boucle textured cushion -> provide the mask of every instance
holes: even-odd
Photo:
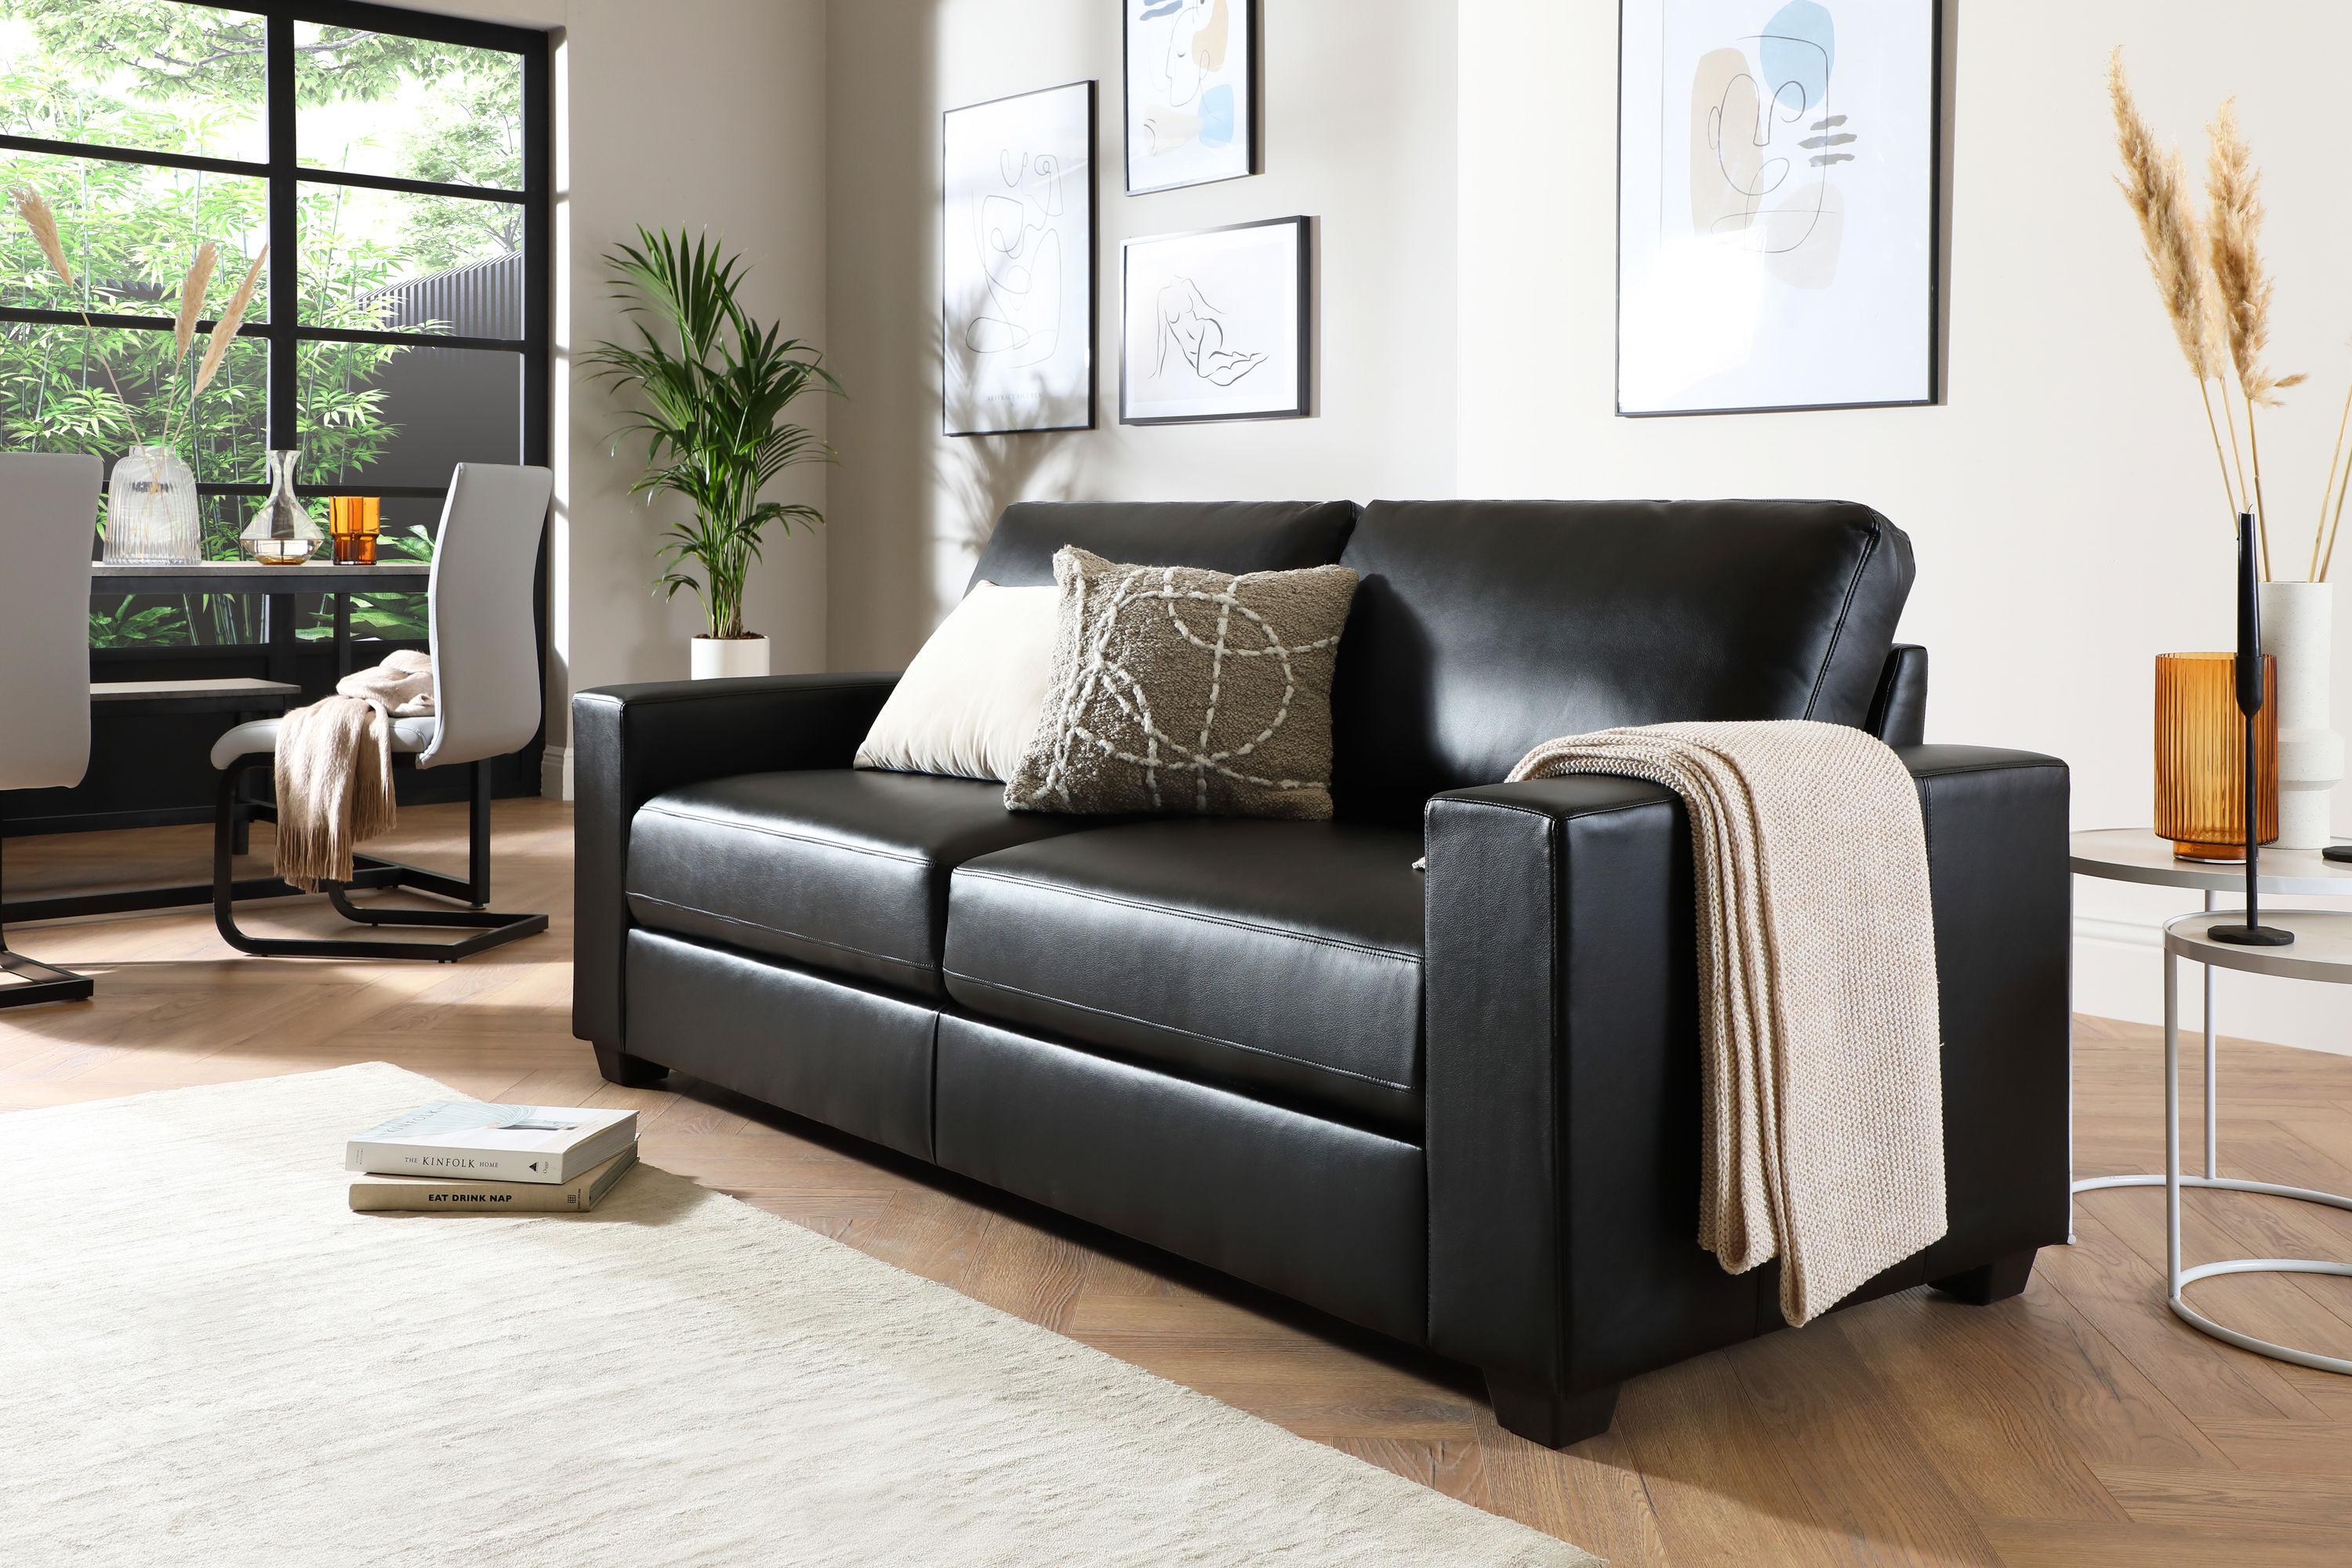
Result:
[[[1056,620],[1057,588],[1047,586],[1004,587],[983,582],[975,586],[926,641],[891,692],[854,760],[856,767],[1001,781],[1009,779],[1024,756],[1045,700]]]
[[[1326,819],[1332,816],[1330,690],[1337,647],[1359,577],[1352,569],[1336,565],[1235,576],[1192,567],[1118,565],[1076,547],[1064,547],[1054,558],[1059,605],[1047,696],[1026,754],[1008,783],[1005,800],[1011,809],[1095,814],[1148,812]]]

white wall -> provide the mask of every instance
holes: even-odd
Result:
[[[2352,7],[2250,0],[2218,27],[2210,6],[2179,0],[1945,0],[1956,34],[1948,397],[1939,407],[1636,420],[1613,417],[1616,5],[1596,0],[1465,0],[1459,9],[1461,337],[1456,475],[1462,493],[1517,496],[1843,496],[1875,505],[1914,538],[1919,574],[1901,634],[1931,647],[1930,739],[2045,750],[2071,762],[2077,826],[2146,825],[2151,815],[2152,658],[2161,651],[2230,646],[2230,521],[2197,399],[2139,259],[2135,226],[2110,181],[2116,156],[2102,75],[2110,47],[2123,43],[2144,110],[2202,166],[2202,122],[2231,90],[2266,178],[2268,252],[2278,279],[2275,363],[2315,377],[2262,426],[2275,555],[2283,567],[2307,547],[2351,358],[2352,296],[2341,285],[2352,233],[2331,126],[2335,61],[2352,47]],[[2193,896],[2077,879],[2079,1009],[2148,1020],[2161,1016],[2154,921],[2195,906]],[[2219,1011],[2228,1032],[2352,1050],[2352,1011],[2332,989],[2225,979]],[[2336,725],[2352,733],[2352,629],[2337,640]],[[2352,830],[2352,792],[2338,792],[2337,831]]]
[[[2333,284],[2352,241],[2326,124],[2333,59],[2352,44],[2352,7],[2246,0],[2225,28],[2187,0],[1946,0],[1955,36],[1949,355],[1944,405],[1933,408],[1631,421],[1613,418],[1615,5],[1589,0],[1265,0],[1265,175],[1134,199],[1122,194],[1118,8],[1091,0],[448,0],[447,10],[567,27],[562,342],[608,330],[595,257],[635,221],[709,223],[760,262],[753,303],[822,342],[853,394],[831,416],[844,467],[804,486],[833,519],[827,537],[774,550],[753,602],[784,668],[898,664],[958,594],[989,521],[1012,499],[1452,495],[1843,495],[1875,504],[1913,535],[1921,571],[1903,634],[1934,649],[1931,737],[2049,750],[2074,763],[2077,826],[2142,824],[2149,817],[2151,658],[2166,649],[2227,646],[2229,535],[2193,395],[2139,266],[2135,232],[2108,180],[2113,153],[2101,75],[2108,47],[2126,43],[2144,108],[2201,159],[2201,121],[2232,90],[2267,177],[2280,366],[2315,375],[2263,428],[2281,561],[2315,509],[2352,331],[2352,297]],[[946,107],[1090,76],[1098,80],[1099,428],[1084,434],[949,439],[939,435],[939,114]],[[1319,415],[1309,421],[1140,429],[1116,425],[1116,265],[1122,237],[1303,212],[1319,217]],[[604,455],[609,412],[596,392],[561,396],[554,742],[572,689],[683,672],[688,616],[646,597],[651,527],[623,496],[629,467]],[[2159,997],[2153,924],[2186,897],[2078,880],[2077,1005],[2095,1014],[2153,1019]],[[2223,983],[2226,1029],[2352,1050],[2352,1012],[2319,988]],[[1406,299],[1459,301],[1408,342],[1381,325]],[[2337,642],[2336,727],[2352,734],[2352,627]]]
[[[852,398],[835,411],[842,466],[831,478],[829,652],[834,668],[896,667],[961,593],[978,544],[1002,507],[1014,499],[1063,496],[1098,500],[1328,498],[1452,494],[1454,480],[1454,0],[1264,0],[1265,175],[1133,198],[1123,194],[1120,8],[1103,0],[833,0],[828,185],[829,337]],[[1097,80],[1097,428],[1087,433],[948,438],[940,434],[940,113],[947,108],[1089,77]],[[1318,218],[1321,342],[1316,418],[1140,428],[1117,425],[1117,302],[1122,238],[1301,213]]]
[[[616,408],[604,389],[574,375],[575,350],[621,333],[600,258],[637,226],[706,229],[751,263],[743,300],[756,317],[782,323],[788,334],[825,343],[826,5],[812,0],[439,0],[428,9],[562,31],[556,72],[555,510],[552,521],[547,793],[565,792],[571,694],[595,685],[685,677],[696,609],[685,596],[667,605],[650,593],[656,533],[676,502],[647,508],[627,495],[642,447],[611,454]],[[747,626],[773,638],[772,659],[779,673],[825,667],[825,540],[822,533],[772,539],[747,594]],[[772,495],[825,507],[825,469],[811,466],[778,484]],[[824,431],[828,401],[812,396],[795,406],[793,418]]]

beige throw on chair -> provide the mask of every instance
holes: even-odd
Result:
[[[337,694],[286,714],[280,722],[273,772],[278,811],[275,874],[298,889],[313,892],[325,882],[347,883],[352,879],[355,847],[391,829],[395,820],[391,719],[434,712],[432,658],[423,652],[395,651],[382,665],[344,677],[337,683]]]
[[[1577,773],[1617,773],[1663,784],[1684,798],[1693,829],[1702,1004],[1704,1120],[1699,1239],[1734,1274],[1779,1256],[1780,1311],[1801,1325],[1947,1231],[1937,978],[1924,821],[1914,779],[1888,746],[1858,728],[1812,721],[1667,723],[1559,738],[1534,748],[1510,773],[1512,782]]]

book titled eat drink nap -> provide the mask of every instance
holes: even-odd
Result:
[[[553,1184],[488,1181],[472,1181],[428,1176],[363,1174],[354,1175],[349,1183],[349,1207],[362,1213],[587,1213],[637,1159],[633,1145],[569,1182]]]
[[[546,1184],[566,1184],[635,1143],[637,1127],[634,1110],[556,1108],[467,1101],[436,1101],[398,1116],[349,1142],[345,1169],[372,1173]]]

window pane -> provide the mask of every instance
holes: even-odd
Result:
[[[513,463],[520,461],[521,354],[502,352],[312,342],[302,345],[299,408],[306,450],[301,471],[312,485],[447,486],[454,465],[461,461]]]
[[[260,483],[266,472],[267,346],[260,338],[240,337],[229,345],[205,392],[192,400],[188,391],[207,343],[200,335],[173,374],[172,332],[148,330],[47,326],[0,322],[0,447],[16,450],[77,451],[111,460],[135,446],[171,440],[202,483]]]
[[[263,601],[260,595],[210,594],[131,595],[105,592],[101,583],[90,602],[90,642],[97,649],[258,644],[265,638]],[[235,559],[237,535],[259,503],[257,496],[203,496],[198,500],[205,559]]]
[[[517,55],[298,21],[295,26],[297,89],[297,159],[305,165],[415,180],[520,190],[522,184],[521,58]]]
[[[175,316],[182,283],[202,241],[215,242],[220,257],[206,290],[204,314],[208,320],[226,309],[267,237],[267,184],[263,179],[0,151],[0,186],[35,190],[47,200],[54,213],[60,248],[77,283],[68,288],[14,208],[0,209],[0,305],[165,317]],[[255,323],[268,319],[266,268],[246,318]]]
[[[265,22],[259,16],[172,0],[110,0],[104,5],[58,4],[56,0],[0,0],[0,133],[258,162],[266,157]]]
[[[357,644],[352,656],[356,668],[380,661],[383,650],[364,646],[368,639],[421,644],[429,641],[428,594],[422,591],[411,593],[356,593],[350,595],[352,635]],[[443,507],[442,500],[416,498],[387,498],[383,501],[377,561],[429,561]],[[298,637],[312,641],[332,637],[332,605],[324,595],[298,597]]]
[[[361,330],[403,330],[463,336],[516,339],[521,337],[522,207],[515,204],[416,195],[360,188],[305,184],[299,198],[304,324]]]

